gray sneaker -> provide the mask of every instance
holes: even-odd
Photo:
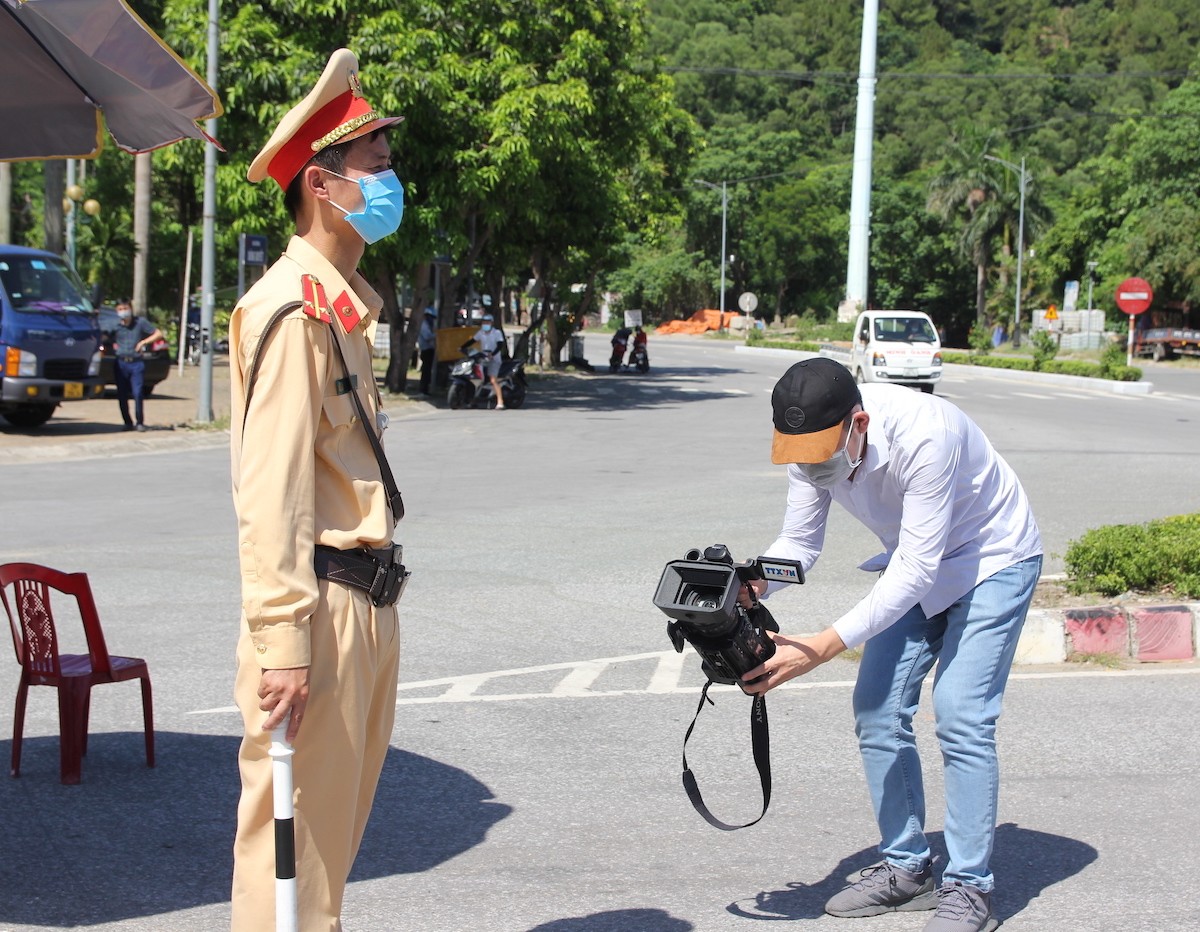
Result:
[[[992,895],[958,881],[950,881],[943,884],[936,892],[937,900],[937,911],[925,927],[924,932],[991,932],[999,927],[999,922],[992,914],[990,902]]]
[[[912,873],[886,861],[860,871],[860,878],[832,897],[825,905],[825,912],[836,917],[853,918],[872,916],[895,911],[915,911],[933,909],[937,904],[931,865],[919,873]]]

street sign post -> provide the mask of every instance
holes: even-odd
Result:
[[[757,307],[758,303],[757,296],[751,292],[743,292],[738,299],[738,306],[743,311],[746,316],[746,332],[749,333],[750,329],[750,316]]]
[[[1141,278],[1131,277],[1121,282],[1116,291],[1116,302],[1120,310],[1129,315],[1129,328],[1127,346],[1127,365],[1132,366],[1135,317],[1149,309],[1153,298],[1153,291],[1148,282]]]

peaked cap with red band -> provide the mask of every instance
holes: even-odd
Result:
[[[404,117],[381,117],[362,96],[357,57],[351,50],[343,48],[334,52],[314,88],[303,100],[284,115],[267,143],[254,159],[247,173],[248,180],[256,183],[271,176],[285,191],[292,180],[315,154],[328,146],[347,142],[401,121]]]

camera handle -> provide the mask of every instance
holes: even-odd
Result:
[[[709,824],[723,831],[732,831],[754,825],[765,816],[770,800],[772,785],[770,766],[769,733],[765,695],[757,694],[753,697],[751,708],[751,730],[753,758],[759,775],[763,798],[763,807],[759,817],[742,825],[732,825],[717,819],[703,802],[696,779],[687,762],[686,746],[705,703],[715,704],[708,696],[708,691],[714,681],[709,678],[702,690],[701,697],[694,717],[685,734],[683,745],[683,769],[682,778],[685,790],[694,808]]]

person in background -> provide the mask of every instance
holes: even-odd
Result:
[[[427,307],[423,314],[418,336],[418,347],[420,355],[420,379],[419,388],[421,395],[430,396],[433,385],[433,378],[436,362],[436,335],[437,311],[432,307]]]
[[[506,345],[502,332],[494,328],[492,314],[486,313],[483,317],[480,329],[471,340],[464,344],[464,348],[474,343],[484,352],[488,354],[486,373],[492,385],[496,400],[496,410],[505,410],[503,394],[498,378],[502,358]]]
[[[121,298],[116,305],[118,323],[114,330],[104,333],[116,356],[114,371],[119,407],[126,431],[145,431],[144,416],[144,360],[141,354],[144,348],[163,338],[161,331],[146,319],[134,315],[129,299]],[[134,418],[130,416],[129,402],[132,397],[134,404]]]

